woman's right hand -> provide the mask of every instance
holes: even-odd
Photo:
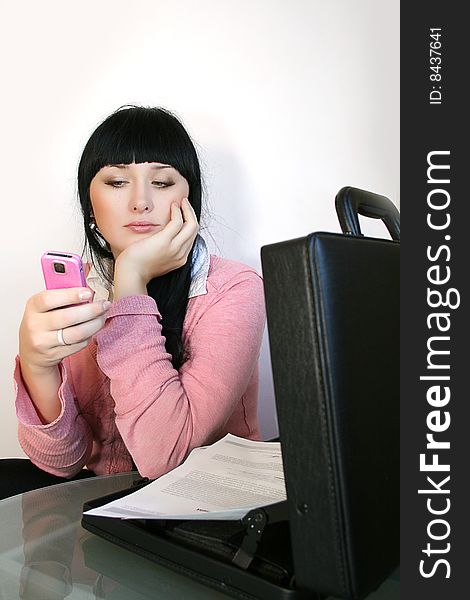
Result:
[[[30,372],[43,373],[55,368],[64,358],[81,350],[87,346],[90,340],[104,325],[106,312],[111,305],[108,301],[87,302],[92,298],[93,293],[88,288],[68,288],[66,289],[46,290],[33,296],[27,301],[19,332],[19,354],[21,363],[26,364]],[[62,329],[63,342],[67,345],[61,345],[58,333]]]

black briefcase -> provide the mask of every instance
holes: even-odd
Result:
[[[358,598],[373,590],[399,562],[399,213],[387,198],[348,186],[337,193],[336,208],[344,234],[319,233],[261,248],[273,376],[289,507],[289,518],[296,586],[344,598]],[[382,218],[394,241],[361,236],[358,213],[375,218]]]
[[[314,233],[302,238],[264,246],[261,250],[272,368],[288,501],[249,512],[240,522],[124,520],[84,515],[81,524],[92,532],[210,586],[244,600],[305,600],[331,596],[353,600],[366,597],[398,566],[399,556],[399,213],[386,197],[354,188],[343,188],[336,197],[336,208],[344,234]],[[394,241],[365,237],[361,233],[357,214],[383,219]],[[87,503],[83,510],[94,508],[135,490],[129,490]]]

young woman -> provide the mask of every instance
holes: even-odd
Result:
[[[201,175],[195,147],[180,121],[165,109],[130,106],[112,113],[92,134],[83,151],[78,170],[78,186],[86,238],[92,261],[85,288],[42,291],[28,300],[20,329],[20,341],[15,374],[16,398],[20,444],[31,460],[3,461],[3,483],[8,479],[4,469],[14,469],[16,483],[3,484],[3,496],[71,478],[128,471],[137,468],[140,474],[154,479],[179,465],[193,448],[215,442],[228,432],[251,439],[260,439],[257,417],[258,359],[265,319],[263,284],[255,270],[241,263],[211,255],[198,233],[201,210]]]

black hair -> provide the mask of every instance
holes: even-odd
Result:
[[[92,179],[101,168],[108,165],[150,162],[159,162],[171,165],[186,179],[189,185],[188,199],[200,222],[202,191],[202,182],[199,162],[194,144],[181,122],[174,114],[164,108],[124,105],[108,116],[94,131],[85,146],[78,166],[78,192],[84,221],[85,239],[85,249],[89,248],[92,263],[108,283],[112,283],[112,274],[107,266],[115,262],[110,247],[95,227],[91,227],[93,213],[89,190]],[[184,266],[151,280],[147,285],[147,294],[155,299],[162,318],[162,333],[165,337],[166,351],[171,354],[173,367],[178,370],[187,358],[182,338],[182,329],[187,307],[191,276],[191,266],[195,243]]]

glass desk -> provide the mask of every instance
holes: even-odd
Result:
[[[115,545],[84,530],[80,524],[83,505],[86,501],[130,487],[133,481],[139,478],[137,472],[110,476],[92,478],[58,485],[29,492],[0,501],[0,600],[13,600],[19,598],[31,600],[88,599],[133,600],[153,599],[170,600],[227,600],[229,596],[207,587]],[[398,579],[390,578],[367,600],[399,600]]]

